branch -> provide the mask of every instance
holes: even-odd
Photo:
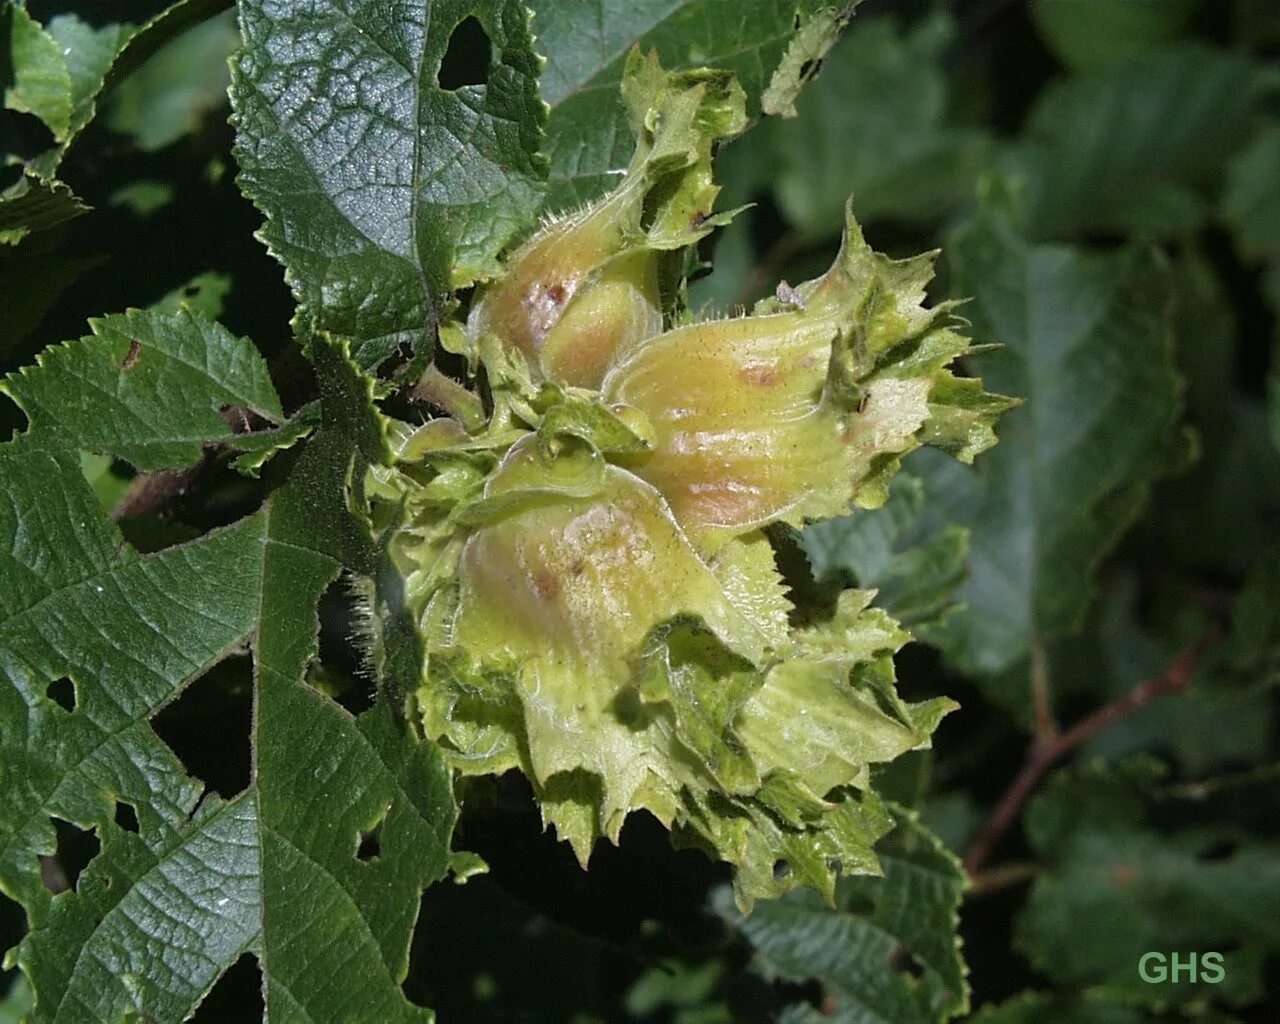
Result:
[[[964,857],[964,867],[971,877],[975,876],[1004,834],[1019,817],[1024,804],[1050,767],[1090,739],[1164,695],[1182,692],[1189,686],[1201,657],[1218,638],[1218,630],[1208,630],[1184,648],[1159,675],[1139,683],[1119,698],[1095,710],[1067,730],[1049,738],[1033,740],[1022,768],[1001,798]]]
[[[147,515],[158,515],[187,493],[207,467],[209,454],[205,453],[194,467],[143,473],[133,479],[119,501],[110,511],[110,517],[115,521]]]
[[[115,521],[141,516],[160,514],[185,495],[209,469],[221,445],[209,445],[204,449],[199,462],[189,467],[141,473],[132,480],[119,501],[110,511],[110,518]],[[227,407],[219,413],[235,434],[244,433],[253,429],[252,413],[240,407]]]

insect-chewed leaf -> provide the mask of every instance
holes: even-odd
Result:
[[[30,443],[50,449],[83,449],[118,454],[144,469],[159,469],[196,461],[203,443],[220,442],[238,445],[232,426],[219,414],[222,408],[237,407],[278,424],[285,419],[262,356],[248,339],[238,338],[195,309],[183,308],[171,314],[137,309],[91,321],[93,335],[45,350],[35,364],[0,380],[0,390],[12,396],[31,419]],[[249,448],[256,445],[255,435],[243,435]]]
[[[244,44],[234,63],[231,95],[237,126],[237,156],[242,187],[268,218],[261,235],[282,263],[299,302],[301,323],[352,338],[355,360],[366,369],[383,361],[403,343],[427,347],[438,313],[448,305],[450,289],[490,277],[498,270],[496,255],[525,225],[541,201],[546,162],[538,154],[545,114],[537,95],[537,67],[525,6],[513,0],[411,2],[394,4],[246,0],[238,6]],[[485,83],[446,89],[438,79],[453,31],[470,15],[478,20],[493,48]]]
[[[316,601],[340,572],[374,574],[367,534],[345,505],[352,468],[383,457],[381,427],[371,403],[371,382],[327,339],[313,339],[312,354],[322,394],[314,428],[286,481],[258,513],[181,546],[145,555],[134,550],[102,511],[81,470],[78,446],[89,445],[156,465],[181,464],[226,428],[215,410],[228,398],[276,413],[280,403],[254,346],[186,312],[173,317],[147,313],[98,321],[97,336],[52,350],[44,362],[7,382],[31,416],[28,431],[0,447],[0,752],[7,785],[0,787],[0,887],[24,904],[30,927],[8,962],[21,966],[34,988],[33,1023],[188,1019],[222,972],[248,952],[258,958],[266,1014],[319,1019],[353,1005],[359,1018],[413,1024],[431,1018],[400,991],[420,890],[445,873],[455,808],[443,757],[406,730],[384,699],[356,718],[302,680],[318,647]],[[208,668],[248,644],[254,659],[253,771],[246,788],[230,799],[204,787],[158,737],[149,720]],[[42,881],[42,858],[57,853],[52,817],[94,833],[101,847],[71,888],[54,896]],[[380,855],[369,863],[356,856],[359,835],[380,823]],[[150,391],[101,385],[123,374],[146,375]],[[61,680],[74,687],[74,708],[65,710],[49,692]],[[293,426],[255,436],[271,444],[298,439]],[[100,403],[101,421],[69,414],[88,400]],[[387,664],[419,663],[417,647],[408,659],[390,651]],[[120,824],[127,804],[134,827]]]

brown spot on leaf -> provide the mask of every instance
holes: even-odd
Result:
[[[128,350],[121,365],[121,372],[129,372],[139,361],[142,348],[141,344],[137,339],[132,339]]]
[[[552,302],[558,305],[564,302],[566,295],[566,290],[563,284],[557,282],[550,285],[545,288],[546,295]]]
[[[695,211],[690,220],[690,224],[691,228],[696,229],[706,221],[708,214],[702,211]]]
[[[559,582],[554,572],[544,567],[536,571],[533,576],[533,584],[535,593],[541,600],[551,600],[558,596],[560,592]]]
[[[776,364],[766,363],[752,363],[744,367],[740,372],[741,379],[747,384],[760,387],[771,387],[778,383],[780,375]]]

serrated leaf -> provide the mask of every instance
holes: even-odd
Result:
[[[1069,632],[1078,627],[1090,600],[1092,570],[1146,503],[1152,481],[1185,465],[1188,444],[1178,423],[1181,386],[1173,366],[1164,291],[1169,285],[1142,251],[1093,256],[1071,248],[1027,245],[999,218],[990,213],[954,236],[950,250],[959,290],[974,295],[966,308],[980,340],[998,341],[1004,347],[981,357],[979,368],[994,387],[1029,400],[1002,420],[1000,444],[970,471],[927,456],[914,464],[925,478],[929,500],[944,521],[957,522],[971,530],[970,578],[957,595],[966,606],[947,621],[940,640],[959,665],[974,673],[1002,671],[1026,655],[1033,635]]]
[[[494,275],[500,250],[528,227],[541,200],[545,165],[538,153],[544,113],[537,96],[537,66],[523,5],[515,0],[413,2],[391,5],[384,0],[281,4],[242,0],[239,10],[244,46],[233,66],[233,90],[241,187],[267,216],[261,236],[285,268],[305,324],[350,338],[358,363],[372,368],[405,343],[429,347],[451,289]],[[437,78],[453,30],[470,14],[478,18],[493,45],[487,84],[444,89]]]
[[[193,309],[184,308],[171,315],[137,310],[92,321],[93,335],[43,352],[35,365],[0,380],[0,389],[14,398],[31,420],[30,444],[61,450],[83,449],[122,456],[141,469],[155,469],[197,460],[203,443],[234,442],[235,432],[218,413],[225,407],[242,407],[277,424],[285,420],[262,358],[249,340],[237,338]]]
[[[1135,232],[1160,238],[1173,237],[1202,225],[1210,211],[1203,186],[1212,181],[1225,156],[1245,142],[1263,94],[1265,79],[1255,64],[1241,53],[1188,46],[1068,78],[1043,92],[1032,111],[1024,140],[1011,155],[1010,166],[1026,179],[1028,226],[1037,239],[1062,239],[1107,232]]]
[[[50,19],[45,30],[53,41],[69,75],[69,108],[66,129],[61,133],[55,132],[56,139],[65,146],[88,125],[97,111],[95,101],[114,60],[136,31],[134,25],[113,23],[95,28],[74,14],[63,14]]]
[[[330,1014],[392,1022],[430,1020],[400,992],[420,889],[446,871],[454,805],[439,755],[414,740],[385,699],[356,719],[300,680],[317,651],[315,601],[340,572],[376,574],[372,540],[348,511],[345,495],[353,461],[384,458],[382,431],[365,381],[340,350],[319,339],[312,346],[322,396],[321,427],[262,512],[180,547],[140,557],[100,511],[65,433],[57,440],[59,422],[34,417],[29,432],[0,449],[0,575],[0,720],[6,772],[0,828],[7,855],[0,867],[0,885],[25,905],[31,928],[15,957],[34,984],[37,1002],[30,1020],[96,1023],[130,1018],[185,1020],[222,971],[247,950],[260,960],[267,1011],[273,1020],[316,1020]],[[230,801],[202,789],[152,731],[147,719],[213,663],[248,641],[255,659],[254,771],[249,787]],[[75,889],[52,897],[42,884],[38,855],[54,852],[51,815],[97,833],[102,852],[83,871]],[[144,314],[154,345],[191,353],[187,311],[173,318]],[[187,436],[158,441],[153,430],[143,443],[154,464],[178,464],[190,453]],[[186,400],[196,408],[216,406],[225,386],[213,373],[185,381]],[[44,690],[62,677],[75,687],[76,709],[63,711]],[[355,856],[362,832],[379,829],[380,854],[369,862]],[[71,346],[61,353],[68,370],[94,361],[92,346]],[[208,342],[207,365],[213,369],[228,356],[217,333],[197,334]],[[115,804],[124,802],[136,811],[136,834],[116,825]],[[250,389],[263,407],[279,408],[265,374]],[[256,380],[242,362],[240,380]]]
[[[89,208],[64,183],[55,180],[45,181],[25,173],[19,180],[0,193],[0,244],[15,244],[31,233],[56,226],[87,212]]]
[[[966,879],[958,861],[922,826],[913,812],[894,808],[895,828],[875,848],[884,870],[883,877],[848,878],[838,884],[835,907],[826,906],[812,893],[802,891],[758,904],[749,916],[738,915],[722,890],[714,901],[717,911],[744,933],[756,951],[755,966],[768,977],[794,982],[820,980],[829,997],[822,1013],[807,1007],[793,1007],[784,1020],[807,1021],[831,1020],[837,1024],[913,1024],[950,1019],[968,1010],[967,972],[957,936],[959,906]],[[909,955],[922,972],[917,979],[895,967],[896,959]]]
[[[266,1012],[271,1019],[308,1021],[332,1016],[393,1022],[430,1021],[430,1012],[410,1004],[399,988],[408,968],[409,943],[421,888],[446,874],[450,831],[456,816],[448,775],[437,751],[418,742],[392,707],[392,695],[407,688],[406,681],[390,678],[401,662],[386,657],[376,665],[382,684],[375,707],[354,719],[298,679],[317,651],[315,604],[340,571],[377,576],[376,555],[364,527],[349,513],[345,492],[356,466],[385,457],[381,427],[371,402],[370,386],[337,345],[316,338],[311,351],[321,391],[321,424],[282,488],[270,499],[263,564],[262,616],[255,643],[258,707],[254,744],[261,823],[263,931],[258,956],[263,971]],[[368,863],[355,858],[361,834],[378,826],[380,853]],[[404,641],[397,633],[388,646]]]
[[[32,931],[17,955],[38,996],[33,1020],[114,1020],[141,1004],[179,1019],[254,936],[253,891],[258,873],[252,848],[246,840],[246,801],[226,803],[213,793],[200,803],[201,790],[146,724],[146,717],[250,632],[257,613],[262,524],[257,518],[188,546],[141,559],[103,517],[79,470],[78,457],[33,447],[24,439],[1,448],[6,562],[0,645],[6,777],[3,829],[7,849],[2,885],[27,908]],[[97,831],[104,852],[83,873],[77,891],[53,899],[41,884],[37,854],[54,850],[50,814]],[[186,921],[181,957],[168,961],[151,942],[162,942],[154,907]],[[69,677],[76,689],[76,710],[69,715],[44,694],[48,684]],[[135,806],[140,828],[136,837],[113,824],[115,800]],[[191,873],[198,868],[215,870],[196,885]]]
[[[969,533],[964,528],[931,523],[922,515],[925,505],[924,482],[901,473],[890,484],[888,501],[879,509],[860,510],[843,517],[807,526],[802,535],[802,543],[817,581],[851,580],[853,585],[877,590],[876,603],[921,637],[927,639],[934,624],[948,613],[958,587],[964,582]]]
[[[985,143],[979,132],[944,124],[949,85],[942,71],[943,54],[955,31],[951,19],[937,14],[906,31],[892,17],[857,22],[826,58],[821,75],[799,97],[796,120],[768,126],[772,136],[768,156],[758,171],[763,185],[772,189],[790,226],[810,238],[831,232],[848,197],[862,222],[886,219],[916,221],[933,219],[970,195],[984,156]]]
[[[7,4],[4,13],[8,19],[10,54],[13,71],[13,82],[4,92],[4,104],[9,109],[31,114],[41,120],[57,140],[61,141],[67,135],[71,114],[71,76],[57,43],[27,11],[24,5]]]
[[[1161,540],[1177,563],[1200,573],[1241,576],[1255,564],[1257,553],[1275,537],[1274,509],[1280,501],[1280,464],[1268,430],[1267,411],[1259,396],[1242,387],[1244,376],[1239,357],[1242,341],[1236,313],[1205,259],[1187,255],[1176,268],[1173,325],[1178,366],[1186,382],[1187,419],[1198,435],[1199,458],[1189,472],[1157,486],[1151,506]]]
[[[728,6],[715,0],[542,0],[535,4],[534,30],[537,51],[548,59],[541,78],[542,97],[551,107],[546,146],[551,162],[546,209],[560,212],[594,199],[612,187],[631,154],[625,114],[616,102],[626,52],[638,44],[643,51],[656,50],[664,67],[677,70],[703,66],[732,70],[748,96],[749,113],[757,115],[761,98],[796,33],[796,23],[821,8],[850,8],[852,4],[762,0]]]
[[[1140,764],[1115,771],[1097,763],[1076,774],[1060,773],[1030,807],[1026,819],[1028,840],[1050,867],[1038,876],[1015,926],[1015,945],[1039,971],[1061,986],[1094,987],[1127,1002],[1160,1008],[1212,997],[1237,1005],[1253,1002],[1263,994],[1261,971],[1264,959],[1280,949],[1280,849],[1272,842],[1246,842],[1221,857],[1213,849],[1239,836],[1233,829],[1205,827],[1168,835],[1143,825],[1154,770]],[[1172,976],[1156,985],[1142,980],[1137,971],[1138,960],[1150,950],[1219,951],[1223,957],[1225,975],[1217,985],[1202,977]],[[1089,921],[1094,941],[1080,944],[1069,934],[1078,922]]]

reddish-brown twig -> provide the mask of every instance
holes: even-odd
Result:
[[[1050,737],[1033,739],[1022,768],[1004,793],[964,857],[963,863],[970,877],[976,875],[1002,837],[1018,818],[1025,803],[1049,768],[1068,754],[1115,723],[1131,715],[1161,696],[1181,692],[1189,686],[1202,655],[1217,639],[1217,631],[1211,629],[1186,646],[1160,674],[1141,682],[1119,698],[1097,709],[1066,730]]]

